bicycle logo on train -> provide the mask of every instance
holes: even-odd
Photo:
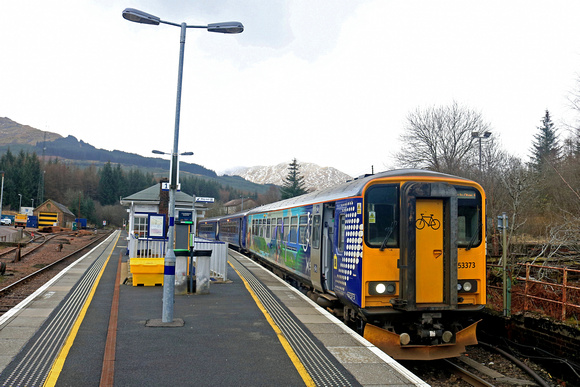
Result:
[[[441,225],[439,220],[434,218],[432,213],[430,216],[425,216],[425,214],[421,213],[421,218],[417,219],[416,223],[416,227],[419,231],[426,227],[430,227],[434,230],[435,230],[439,229],[440,225]]]

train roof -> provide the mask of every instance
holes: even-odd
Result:
[[[467,182],[472,180],[438,172],[418,169],[398,169],[370,175],[365,175],[339,185],[326,189],[309,193],[295,197],[257,207],[247,212],[249,214],[271,211],[280,208],[288,208],[311,204],[336,200],[347,197],[362,195],[362,191],[366,184],[375,179],[389,177],[396,177],[417,176],[437,178],[449,178],[463,180]]]

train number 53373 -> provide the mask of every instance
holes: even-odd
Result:
[[[475,268],[476,265],[475,262],[458,262],[458,269],[462,269]]]

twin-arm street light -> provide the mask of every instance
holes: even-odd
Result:
[[[480,173],[482,170],[482,139],[486,139],[490,137],[492,133],[490,131],[486,131],[481,134],[478,132],[472,132],[472,136],[473,138],[477,138],[479,142],[479,167]]]
[[[173,245],[174,239],[175,196],[178,180],[177,161],[178,163],[178,147],[180,112],[183,66],[186,31],[187,28],[200,28],[205,29],[210,32],[214,32],[230,34],[235,34],[243,32],[244,28],[241,22],[236,22],[213,23],[205,26],[195,25],[188,25],[184,23],[179,24],[162,20],[158,17],[132,8],[127,8],[122,12],[122,16],[129,21],[145,24],[158,25],[161,23],[180,27],[181,29],[177,92],[174,137],[171,166],[169,198],[169,221],[168,236],[169,246],[165,257],[163,297],[163,308],[162,323],[173,323],[173,308],[175,285],[175,268],[176,258]]]

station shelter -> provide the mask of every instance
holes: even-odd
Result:
[[[128,207],[129,219],[128,229],[129,233],[128,241],[129,271],[132,275],[133,286],[150,286],[163,285],[164,261],[166,252],[169,246],[167,235],[169,223],[169,192],[167,180],[163,179],[160,183],[121,199],[121,205]],[[186,292],[187,288],[187,274],[189,269],[187,260],[184,255],[189,255],[190,235],[194,235],[197,218],[205,216],[206,202],[198,201],[192,196],[178,190],[175,194],[175,212],[173,216],[175,220],[173,247],[176,254],[180,250],[186,253],[178,257],[176,262],[175,287],[176,294]]]

